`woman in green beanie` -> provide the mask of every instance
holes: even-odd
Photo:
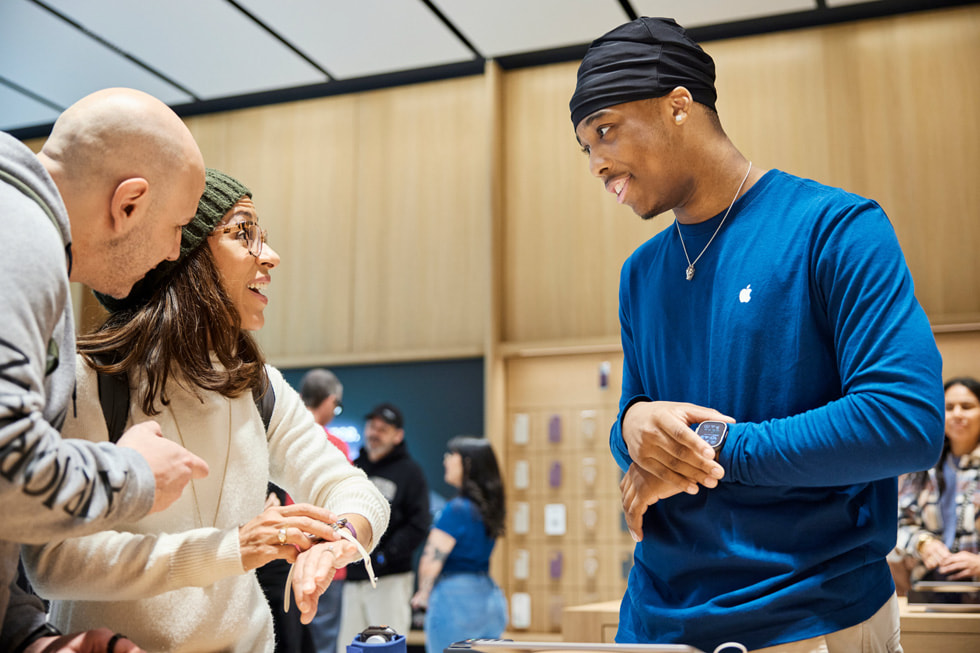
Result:
[[[226,174],[208,169],[206,188],[194,220],[184,228],[180,258],[155,268],[122,300],[99,296],[111,314],[95,333],[80,338],[76,409],[65,424],[64,437],[111,440],[99,388],[112,375],[124,375],[129,387],[128,424],[154,418],[164,433],[206,460],[211,471],[207,479],[196,480],[170,508],[118,529],[24,551],[31,581],[41,595],[52,600],[51,621],[66,632],[106,625],[149,651],[273,651],[274,637],[270,608],[252,570],[276,558],[295,562],[293,590],[305,624],[314,616],[318,598],[338,568],[361,557],[356,544],[339,536],[348,530],[367,550],[374,547],[388,525],[389,505],[373,484],[326,439],[299,397],[274,367],[268,366],[250,332],[262,328],[267,297],[263,293],[280,258],[266,240],[249,189]],[[264,507],[268,480],[284,488],[298,504]],[[265,425],[258,398],[272,392],[274,407]],[[331,528],[341,518],[348,520],[349,528]]]

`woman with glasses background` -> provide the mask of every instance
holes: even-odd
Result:
[[[319,596],[339,568],[360,557],[356,546],[328,525],[346,517],[350,533],[368,550],[374,547],[387,526],[389,505],[373,484],[326,439],[299,396],[265,360],[250,332],[262,328],[271,272],[281,261],[261,230],[251,192],[237,180],[210,169],[196,217],[184,228],[180,257],[151,271],[124,300],[100,296],[110,315],[96,332],[80,338],[76,410],[66,421],[64,436],[106,441],[107,427],[99,397],[99,374],[125,374],[129,387],[129,421],[157,420],[165,436],[178,441],[209,463],[209,477],[195,481],[169,509],[114,530],[24,552],[31,581],[42,596],[53,600],[50,620],[67,632],[90,627],[81,624],[106,625],[150,651],[273,651],[274,637],[270,608],[252,570],[276,558],[294,562],[293,593],[305,624],[313,618]],[[267,479],[284,488],[298,503],[286,506],[265,506]],[[267,428],[256,397],[272,391],[275,405]]]

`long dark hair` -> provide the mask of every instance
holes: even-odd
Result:
[[[171,376],[184,387],[200,396],[200,391],[213,391],[229,397],[236,397],[253,388],[262,388],[264,381],[264,359],[256,342],[249,332],[241,328],[241,318],[232,301],[222,288],[219,273],[207,243],[203,243],[181,261],[146,304],[138,308],[112,313],[95,332],[79,337],[77,348],[90,366],[99,371],[110,374],[126,373],[133,379],[138,371],[145,374],[147,381],[138,400],[142,411],[149,416],[158,415],[157,400],[163,405],[170,403],[165,390]],[[215,369],[211,355],[216,357],[224,369]]]
[[[503,535],[505,528],[505,520],[506,514],[504,489],[496,457],[487,439],[465,436],[456,436],[447,443],[447,451],[461,455],[462,464],[462,480],[460,495],[471,500],[476,506],[484,523],[487,535],[495,538]]]

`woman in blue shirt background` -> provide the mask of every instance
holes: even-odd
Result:
[[[496,458],[488,440],[460,435],[448,441],[444,462],[446,483],[459,489],[459,494],[446,504],[430,532],[419,563],[417,592],[411,602],[414,609],[425,609],[426,653],[440,653],[453,642],[471,638],[500,638],[507,622],[507,608],[503,593],[489,575],[489,561],[497,537],[503,534],[505,519],[504,490]]]

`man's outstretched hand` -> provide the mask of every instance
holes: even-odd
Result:
[[[154,501],[151,513],[162,511],[178,499],[186,485],[194,478],[205,478],[208,474],[209,470],[206,462],[183,447],[163,437],[159,424],[151,420],[134,425],[126,431],[118,441],[119,446],[135,449],[147,460],[154,475],[156,486]]]

